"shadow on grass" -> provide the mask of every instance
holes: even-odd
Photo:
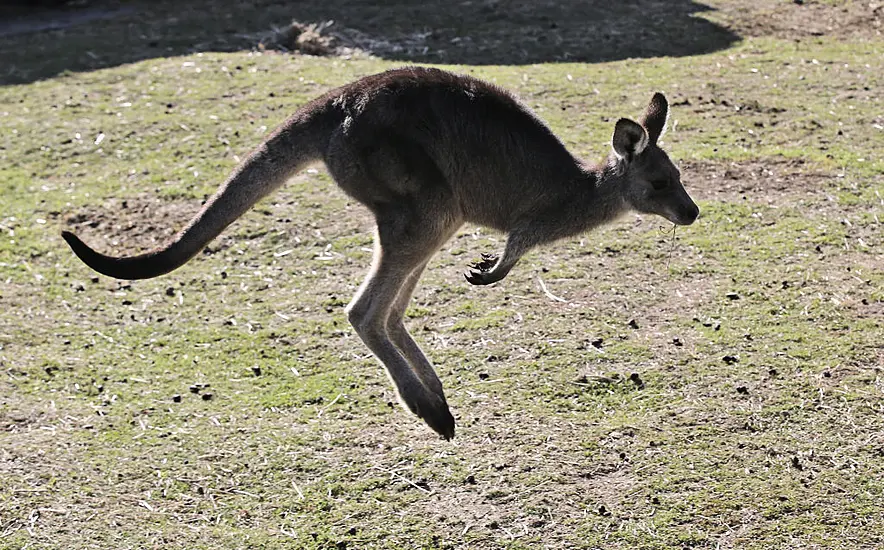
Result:
[[[93,0],[55,8],[0,7],[0,55],[4,60],[0,76],[0,85],[33,82],[67,72],[89,71],[159,57],[182,55],[200,51],[235,51],[254,48],[262,35],[295,19],[303,23],[333,22],[328,31],[352,37],[352,44],[383,58],[406,62],[487,65],[506,65],[555,62],[600,62],[640,57],[697,55],[724,49],[739,39],[736,34],[696,15],[711,8],[690,0],[463,0],[395,0],[388,2],[357,0],[295,1],[273,0],[231,0],[127,1]]]

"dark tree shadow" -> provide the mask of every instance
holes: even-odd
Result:
[[[88,71],[158,57],[181,55],[201,51],[236,51],[256,47],[262,35],[293,20],[309,23],[335,22],[326,30],[381,57],[406,62],[500,65],[558,62],[599,62],[640,57],[696,55],[720,50],[740,39],[732,32],[696,15],[711,8],[690,0],[396,0],[383,2],[363,0],[286,1],[282,0],[229,0],[127,1],[94,0],[61,7],[42,8],[0,7],[0,84],[26,83],[68,72]]]

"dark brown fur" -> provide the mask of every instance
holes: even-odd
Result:
[[[348,307],[349,318],[360,337],[386,367],[405,405],[445,438],[453,437],[455,425],[437,375],[402,323],[408,301],[428,260],[463,223],[472,222],[508,233],[503,256],[487,255],[465,275],[471,284],[488,284],[502,280],[523,254],[535,246],[587,231],[631,210],[658,214],[677,224],[691,224],[700,213],[681,185],[679,172],[657,144],[669,111],[663,94],[655,94],[641,124],[622,118],[615,125],[611,154],[599,165],[588,165],[571,155],[545,124],[505,90],[473,78],[427,68],[404,68],[366,77],[328,93],[299,109],[242,163],[187,227],[163,248],[138,256],[117,259],[97,253],[68,231],[62,234],[77,255],[92,268],[111,277],[130,279],[154,277],[179,268],[250,207],[312,161],[322,161],[343,191],[370,209],[377,220],[376,251],[371,271]]]

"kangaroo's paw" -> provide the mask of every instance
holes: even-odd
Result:
[[[483,253],[481,256],[481,260],[469,266],[471,268],[464,275],[467,281],[474,285],[487,285],[500,279],[489,274],[493,273],[492,268],[498,263],[498,255]]]
[[[455,421],[444,398],[434,394],[426,393],[418,399],[409,399],[403,397],[403,401],[407,408],[421,419],[431,428],[447,440],[453,439],[455,432]]]
[[[483,271],[489,271],[498,261],[499,257],[497,254],[489,253],[482,253],[480,261],[473,264],[470,266]]]

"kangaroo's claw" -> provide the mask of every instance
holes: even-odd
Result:
[[[470,270],[464,273],[464,277],[470,284],[475,285],[481,285],[485,284],[483,280],[485,273],[474,269],[470,269]]]
[[[491,253],[481,253],[481,261],[475,263],[471,266],[483,271],[487,271],[491,269],[498,261],[498,255]]]
[[[498,261],[498,257],[496,254],[482,253],[481,260],[470,265],[470,269],[464,275],[467,281],[474,285],[486,285],[496,281],[497,279],[492,280],[489,274]]]

